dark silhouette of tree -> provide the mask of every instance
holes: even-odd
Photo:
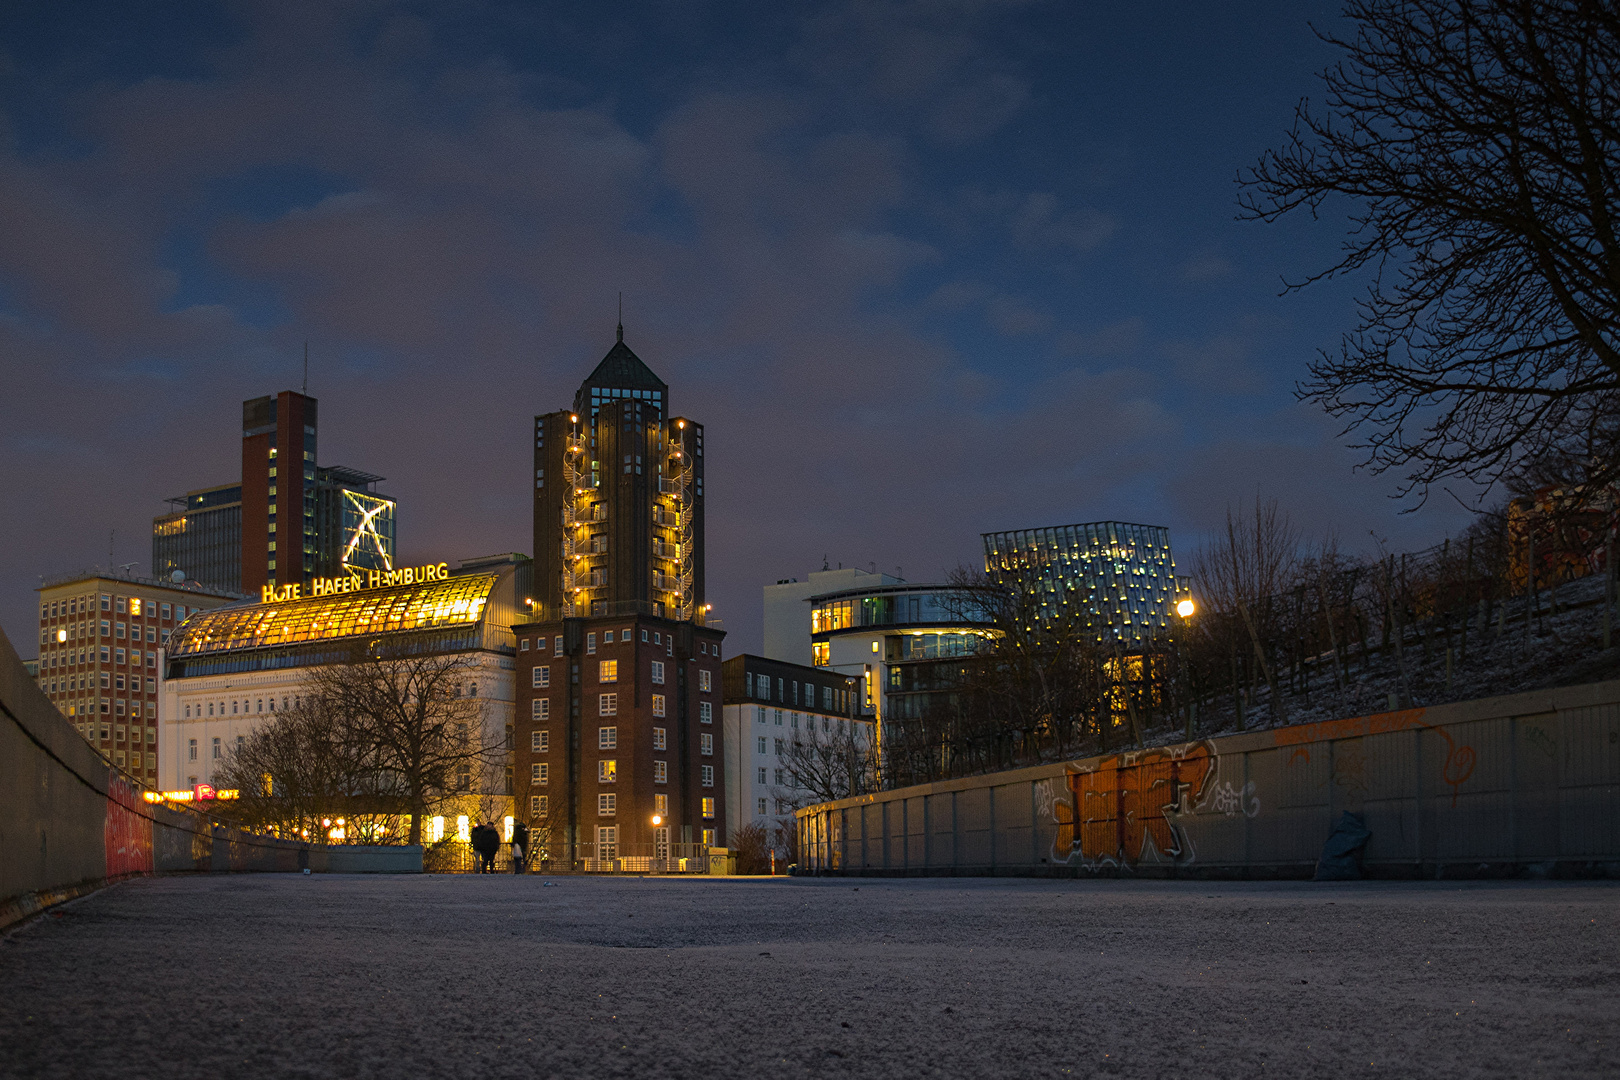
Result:
[[[1356,207],[1339,261],[1289,288],[1364,269],[1374,273],[1355,326],[1335,353],[1322,352],[1298,394],[1346,421],[1371,470],[1404,472],[1402,493],[1426,494],[1448,476],[1488,486],[1522,462],[1581,460],[1583,481],[1605,485],[1616,475],[1612,437],[1595,469],[1591,454],[1595,428],[1612,429],[1620,365],[1620,8],[1591,0],[1352,0],[1345,10],[1354,32],[1323,36],[1343,57],[1322,75],[1326,97],[1320,108],[1302,101],[1283,147],[1267,153],[1243,181],[1241,217],[1270,222],[1301,209],[1314,215],[1330,200],[1347,199]]]

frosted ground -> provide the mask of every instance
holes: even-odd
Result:
[[[986,879],[638,879],[234,875],[130,880],[25,926],[0,942],[0,1077],[636,1077],[1213,1077],[1614,1076],[1620,1030],[1620,884],[1589,882],[1216,883]]]

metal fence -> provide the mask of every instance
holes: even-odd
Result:
[[[566,849],[551,850],[532,844],[525,860],[525,871],[532,872],[641,873],[679,874],[684,873],[711,874],[711,852],[718,850],[702,844],[623,844],[601,845],[586,843],[574,845],[571,860]],[[442,841],[427,848],[424,854],[424,871],[432,873],[477,873],[483,860],[467,841]],[[495,872],[508,874],[514,871],[511,845],[503,843],[495,857]]]
[[[813,872],[845,874],[1134,874],[1168,876],[1298,877],[1310,875],[1325,840],[1344,811],[1361,814],[1372,833],[1363,864],[1376,876],[1484,876],[1515,873],[1620,876],[1620,682],[1606,682],[1254,732],[912,787],[806,808],[798,813],[804,867]]]

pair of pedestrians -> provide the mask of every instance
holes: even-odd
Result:
[[[495,873],[494,863],[501,843],[499,831],[492,822],[481,822],[472,828],[470,836],[471,845],[479,857],[478,873]],[[519,821],[514,826],[511,840],[513,873],[524,873],[530,831],[524,822]]]

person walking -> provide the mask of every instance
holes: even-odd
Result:
[[[514,875],[524,873],[526,868],[526,858],[529,841],[529,830],[526,824],[520,820],[515,823],[511,840],[512,854],[512,863]]]
[[[495,857],[500,845],[499,833],[491,823],[484,822],[473,828],[470,838],[473,848],[480,857],[479,873],[493,873]]]

